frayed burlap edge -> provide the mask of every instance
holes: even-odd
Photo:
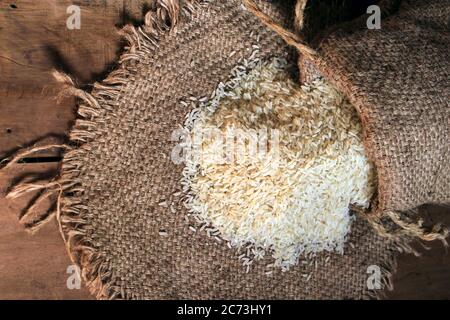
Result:
[[[83,144],[81,146],[66,153],[62,162],[60,178],[64,196],[61,200],[61,211],[59,222],[67,238],[64,239],[71,259],[80,267],[82,277],[90,291],[98,299],[117,299],[126,298],[125,294],[122,289],[111,282],[111,271],[104,256],[97,251],[85,231],[85,227],[89,227],[81,215],[83,211],[87,209],[78,195],[82,192],[83,188],[77,180],[79,173],[78,169],[84,156],[89,152],[87,142],[95,137],[95,123],[78,118],[72,129],[69,138],[71,142]],[[94,91],[92,95],[75,88],[73,81],[67,76],[58,72],[54,73],[55,78],[65,86],[63,94],[78,96],[82,102],[79,106],[78,113],[80,117],[94,118],[105,112],[114,112],[114,102],[119,98],[121,90],[135,73],[135,65],[141,58],[153,53],[158,47],[158,40],[163,33],[170,32],[175,29],[180,19],[189,19],[195,12],[197,8],[208,1],[190,0],[181,2],[170,0],[159,0],[154,3],[154,8],[145,15],[145,22],[142,27],[126,26],[119,33],[127,40],[128,45],[118,61],[119,67],[100,83],[94,84]]]

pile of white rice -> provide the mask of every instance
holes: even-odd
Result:
[[[318,81],[308,86],[300,86],[289,77],[287,62],[279,58],[266,64],[255,62],[247,72],[247,65],[225,85],[221,84],[210,99],[203,99],[199,107],[189,114],[185,129],[189,132],[190,137],[182,183],[187,196],[186,205],[202,229],[219,240],[227,241],[229,247],[246,248],[246,253],[241,256],[247,266],[268,253],[274,257],[274,265],[285,270],[297,263],[301,254],[317,253],[324,250],[342,253],[353,218],[349,213],[349,203],[367,207],[375,189],[374,171],[366,156],[362,141],[361,126],[356,112],[343,95],[324,81]],[[200,134],[210,127],[221,131],[226,138],[231,132],[267,132],[266,154],[255,154],[249,151],[250,143],[244,142],[246,149],[237,149],[232,157],[227,152],[227,140],[214,135]]]

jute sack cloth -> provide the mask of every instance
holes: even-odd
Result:
[[[64,155],[61,178],[64,189],[61,199],[61,223],[72,258],[79,265],[88,286],[98,298],[150,299],[241,299],[369,298],[381,290],[370,290],[367,285],[368,267],[374,265],[380,267],[383,288],[388,285],[390,272],[394,267],[394,250],[392,242],[376,234],[362,218],[354,223],[345,254],[320,254],[307,265],[299,264],[286,273],[276,269],[271,276],[266,275],[268,264],[273,263],[269,257],[254,264],[248,274],[238,257],[238,253],[200,231],[193,233],[188,227],[193,223],[185,221],[186,211],[180,198],[173,195],[180,190],[180,181],[183,165],[174,165],[169,156],[175,143],[170,140],[172,132],[182,124],[189,109],[179,103],[192,96],[209,96],[219,83],[226,80],[240,59],[248,57],[258,33],[261,60],[276,56],[287,56],[289,51],[282,40],[262,24],[236,0],[219,0],[200,3],[185,3],[179,15],[171,12],[174,1],[159,1],[147,17],[144,28],[128,27],[124,32],[130,43],[127,53],[122,56],[119,68],[89,94],[73,89],[70,79],[66,79],[67,89],[84,100],[79,107],[80,118],[71,132],[71,141],[81,143]],[[288,25],[290,14],[283,2],[261,2],[264,11]],[[162,27],[166,22],[173,24],[176,18],[176,26],[170,31]],[[175,215],[168,207],[160,206],[161,201],[175,206]],[[305,282],[305,275],[310,275],[310,279]],[[160,236],[162,230],[168,236]]]
[[[381,291],[377,282],[368,285],[368,270],[380,270],[382,288],[390,287],[390,276],[395,267],[396,249],[411,250],[407,242],[414,235],[436,238],[440,233],[426,234],[420,226],[395,220],[395,231],[363,212],[354,222],[344,254],[322,253],[284,272],[276,269],[271,276],[267,274],[270,257],[255,263],[248,274],[238,257],[239,253],[201,232],[191,233],[182,199],[178,195],[183,165],[174,165],[169,156],[174,146],[171,135],[183,122],[190,109],[179,102],[193,97],[208,97],[220,82],[226,81],[234,67],[251,54],[255,40],[259,38],[261,60],[276,56],[293,57],[279,37],[280,28],[289,29],[294,18],[291,2],[257,2],[259,12],[277,21],[276,33],[272,31],[254,15],[246,0],[246,10],[240,0],[190,1],[154,0],[143,27],[128,26],[122,31],[129,43],[116,68],[102,83],[96,83],[90,94],[77,88],[71,78],[59,73],[54,74],[63,84],[62,93],[79,97],[78,119],[71,131],[69,145],[51,145],[24,150],[15,156],[6,167],[26,155],[52,146],[66,149],[59,178],[47,184],[19,185],[12,189],[10,196],[14,197],[33,190],[45,190],[41,195],[58,194],[55,213],[71,259],[80,266],[82,276],[92,293],[98,298],[149,299],[326,299],[358,299],[378,296]],[[362,115],[363,125],[374,128],[375,124],[364,119],[365,106],[357,105],[353,86],[343,86],[328,64],[316,58],[315,51],[296,43],[322,73],[334,81],[351,99]],[[405,115],[414,103],[407,93],[391,99],[408,101],[398,114],[393,101],[389,110],[406,124],[420,122],[422,118]],[[381,150],[396,150],[398,144],[386,128],[384,139],[394,144]],[[28,225],[33,231],[51,218],[50,214]],[[416,129],[417,142],[423,136],[433,138],[443,131],[424,133]],[[379,179],[391,182],[397,175],[393,173],[386,179],[382,168]],[[414,154],[412,162],[417,163],[425,153]],[[345,80],[345,71],[337,70],[337,74]],[[285,33],[282,37],[292,44],[296,38],[288,39]],[[377,155],[369,143],[372,158]],[[366,140],[372,139],[365,128]],[[166,206],[162,202],[175,208],[175,213]],[[400,129],[394,122],[391,130]],[[330,62],[334,58],[329,48]],[[375,159],[377,167],[383,162]],[[426,99],[438,99],[431,95]]]
[[[322,57],[316,64],[317,68],[341,90],[346,94],[359,113],[363,124],[365,145],[370,157],[375,163],[378,174],[378,201],[374,210],[380,215],[387,211],[407,211],[426,203],[450,203],[450,59],[450,37],[449,30],[450,0],[415,0],[401,2],[398,13],[383,20],[380,30],[368,30],[365,19],[360,20],[324,38],[320,45],[320,53]]]

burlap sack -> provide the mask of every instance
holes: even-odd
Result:
[[[318,50],[320,58],[313,60],[313,65],[342,91],[346,94],[359,113],[364,127],[365,145],[376,166],[379,178],[378,200],[375,212],[380,215],[387,211],[407,211],[426,203],[450,203],[450,156],[449,152],[450,116],[450,37],[449,32],[450,0],[415,0],[401,2],[399,12],[383,20],[380,30],[369,30],[366,25],[366,19],[359,19],[322,39]]]
[[[320,254],[284,272],[276,269],[272,275],[266,275],[270,257],[255,263],[247,274],[237,253],[204,232],[191,233],[181,198],[175,195],[180,189],[182,165],[174,165],[169,156],[174,144],[170,134],[181,124],[190,109],[182,106],[179,101],[194,97],[209,96],[218,84],[229,77],[231,69],[250,54],[256,37],[260,38],[261,58],[267,59],[273,56],[290,56],[289,51],[276,33],[271,31],[243,6],[240,0],[188,1],[159,0],[154,2],[142,28],[126,27],[123,31],[129,43],[117,69],[89,93],[77,89],[70,78],[59,73],[55,76],[64,84],[63,93],[79,96],[79,117],[71,131],[69,145],[52,146],[66,149],[59,178],[49,184],[42,184],[39,188],[58,194],[56,215],[70,256],[81,268],[82,276],[92,293],[98,298],[153,299],[308,299],[358,299],[376,296],[381,292],[376,282],[368,286],[368,271],[380,268],[382,289],[390,286],[390,274],[395,268],[395,253],[397,248],[410,249],[405,239],[382,236],[372,228],[364,215],[359,216],[354,223],[343,255],[327,253]],[[347,72],[345,68],[350,68],[347,60],[336,60],[353,45],[337,44],[340,40],[336,34],[328,43],[330,49],[334,41],[336,51],[328,50],[329,64],[314,63],[347,94],[363,116],[364,123],[369,129],[381,127],[380,150],[376,154],[372,145],[368,145],[373,157],[381,155],[376,167],[386,163],[396,169],[388,157],[400,153],[399,164],[418,164],[417,170],[428,166],[419,166],[423,158],[434,166],[431,173],[437,172],[440,164],[427,156],[425,151],[434,152],[435,140],[441,142],[439,148],[449,147],[440,134],[448,108],[440,113],[433,104],[449,103],[432,95],[433,87],[426,86],[430,114],[420,114],[413,109],[416,99],[410,99],[410,90],[385,92],[393,101],[383,118],[392,125],[385,129],[383,122],[367,121],[365,114],[372,114],[363,94],[381,85],[395,85],[396,90],[402,89],[393,82],[395,75],[388,83],[359,79],[358,85],[344,86],[337,80],[359,76],[358,72]],[[400,203],[406,208],[424,200],[428,191],[421,192],[415,187],[421,180],[411,175],[425,173],[400,169],[388,173],[380,167],[381,205]],[[282,28],[291,28],[293,3],[259,1],[264,13],[281,23]],[[10,195],[16,196],[39,187],[35,185],[18,185]],[[448,72],[437,78],[441,89],[448,90]],[[433,199],[439,200],[442,193],[448,199],[448,188],[434,190]],[[415,129],[415,137],[404,130],[396,121]],[[339,61],[340,68],[332,78],[332,61]],[[38,149],[21,151],[10,163]],[[382,195],[392,184],[394,189],[390,196]],[[400,137],[408,137],[401,145],[395,139]],[[428,67],[424,66],[419,75],[427,75]],[[408,83],[419,90],[418,98],[422,99],[420,86]],[[440,162],[442,174],[449,166]],[[427,178],[442,183],[435,174]],[[367,67],[369,74],[376,64],[370,63]],[[421,130],[427,125],[433,126],[429,132]],[[428,46],[428,53],[441,54]],[[50,217],[46,216],[35,224],[39,225]],[[175,208],[173,212],[161,201]],[[401,74],[403,69],[392,65]],[[379,101],[371,92],[372,101]],[[400,109],[394,108],[401,99]],[[366,129],[367,139],[373,138]],[[415,76],[408,73],[405,80]],[[412,153],[419,148],[424,152]]]
[[[367,25],[368,14],[351,21],[335,25],[330,24],[323,30],[300,31],[304,21],[315,19],[308,16],[308,0],[298,0],[296,8],[296,30],[301,36],[281,27],[274,18],[261,12],[252,0],[244,0],[252,11],[270,28],[277,32],[288,43],[296,47],[300,53],[299,63],[302,81],[308,81],[323,76],[344,93],[357,110],[363,125],[364,143],[369,157],[375,165],[378,175],[378,194],[367,217],[381,235],[400,238],[404,236],[418,237],[424,240],[440,239],[444,241],[449,232],[439,225],[430,233],[421,228],[421,222],[415,223],[408,218],[415,215],[419,206],[426,203],[450,204],[450,162],[448,137],[450,132],[450,61],[449,32],[450,0],[418,1],[383,0],[378,3],[383,15],[380,30],[369,29]],[[313,40],[307,44],[303,41],[305,32]],[[349,10],[344,5],[340,10]]]

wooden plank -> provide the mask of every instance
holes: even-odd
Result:
[[[28,174],[34,175],[47,172],[57,172],[57,163],[51,164],[34,164],[18,165],[8,171],[6,175],[2,172],[0,176],[0,299],[91,299],[88,290],[82,285],[80,289],[68,289],[66,282],[71,273],[67,274],[67,268],[72,264],[68,257],[61,237],[54,221],[49,223],[33,235],[25,232],[23,227],[18,223],[18,215],[28,201],[29,197],[22,198],[14,201],[4,200],[3,195],[5,190],[13,178]]]
[[[0,159],[8,155],[13,151],[37,141],[52,143],[58,143],[64,141],[75,116],[75,104],[73,98],[65,99],[58,104],[55,100],[48,96],[31,94],[24,92],[18,95],[13,92],[9,94],[0,95]],[[53,156],[57,154],[59,150],[53,150],[51,151],[41,152],[35,156]]]
[[[0,35],[0,101],[0,158],[11,151],[48,135],[65,136],[75,116],[73,99],[64,100],[58,105],[54,99],[59,87],[51,76],[51,70],[55,68],[65,71],[74,76],[81,84],[90,83],[103,72],[116,60],[120,44],[115,28],[122,20],[123,1],[80,1],[82,26],[80,30],[70,30],[66,27],[67,7],[73,3],[69,1],[39,1],[26,0],[14,2],[15,8],[4,2],[0,7],[1,30]],[[56,156],[55,151],[46,154]]]
[[[122,23],[123,0],[104,1],[77,1],[81,11],[81,29],[69,30],[66,25],[66,21],[69,16],[66,11],[73,1],[64,0],[58,1],[46,0],[37,2],[32,0],[15,1],[16,8],[11,8],[8,2],[3,2],[0,8],[0,18],[2,29],[0,36],[0,49],[1,55],[0,69],[2,76],[0,83],[0,87],[10,90],[39,90],[43,87],[52,84],[53,80],[49,71],[56,67],[63,69],[71,74],[83,84],[88,84],[105,71],[105,67],[116,60],[119,43],[119,37],[115,29]]]
[[[81,10],[81,29],[69,30],[66,26],[66,20],[69,16],[66,11],[73,1],[65,0],[52,1],[16,0],[13,8],[9,2],[1,2],[0,8],[0,159],[12,151],[37,139],[49,135],[65,136],[75,117],[73,99],[66,99],[58,104],[54,98],[58,94],[59,86],[50,74],[55,68],[66,72],[75,78],[82,88],[89,89],[91,84],[104,78],[113,67],[119,55],[122,45],[117,30],[125,22],[142,20],[143,1],[118,0],[76,1]],[[56,155],[53,151],[47,155]]]

